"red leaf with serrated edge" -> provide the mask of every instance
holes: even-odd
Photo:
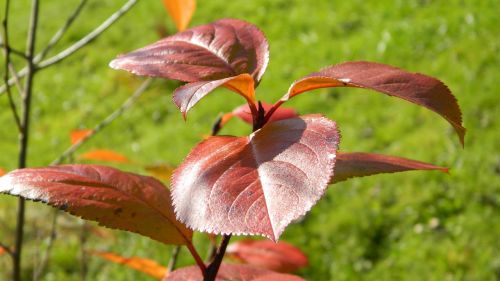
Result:
[[[189,82],[207,81],[223,79],[245,73],[250,74],[257,83],[266,69],[268,62],[268,43],[262,32],[255,26],[247,22],[235,19],[223,19],[212,23],[192,28],[161,40],[145,47],[119,57],[110,63],[111,68],[126,70],[138,75],[159,77]]]
[[[334,176],[331,178],[330,183],[335,183],[355,177],[361,177],[385,173],[392,173],[416,170],[436,170],[448,173],[448,168],[437,166],[427,163],[404,158],[379,154],[369,153],[364,153],[356,152],[352,153],[338,152],[335,167]]]
[[[73,130],[70,134],[71,145],[75,144],[86,137],[93,133],[93,130],[89,129],[83,129],[81,130]]]
[[[339,136],[334,122],[319,115],[308,115],[297,118],[291,118],[266,124],[263,128],[246,137],[217,136],[211,137],[197,145],[174,173],[172,181],[172,194],[177,218],[193,229],[216,234],[260,234],[276,240],[291,221],[305,214],[323,194],[333,171]]]
[[[456,99],[445,84],[438,80],[432,77],[417,73],[412,73],[392,66],[371,62],[357,61],[359,62],[347,62],[325,68],[318,72],[309,75],[294,82],[286,95],[282,97],[281,103],[301,93],[315,89],[329,87],[354,87],[371,89],[391,96],[398,97],[411,102],[425,107],[439,114],[453,126],[459,137],[462,146],[464,142],[465,129],[462,125],[462,121],[461,112]]]
[[[255,100],[254,82],[252,78],[249,74],[241,74],[239,75],[212,81],[202,81],[189,83],[178,88],[174,91],[173,100],[174,102],[179,108],[183,114],[184,118],[189,110],[204,97],[218,87],[223,86],[239,94],[243,97],[250,103],[254,104]]]
[[[127,258],[110,252],[92,251],[90,253],[115,263],[123,265],[138,271],[142,272],[159,280],[167,276],[168,271],[166,267],[162,266],[155,261],[149,259],[138,257],[131,257]]]
[[[15,170],[0,178],[0,193],[5,193],[22,197],[26,199],[42,202],[58,208],[85,219],[96,221],[102,226],[135,232],[167,244],[190,244],[192,232],[176,220],[172,207],[170,192],[161,182],[153,178],[121,171],[110,167],[95,165],[63,165],[41,168],[31,168]]]
[[[244,265],[238,265],[222,264],[217,276],[216,281],[289,281],[306,281],[303,278],[288,274],[278,273],[271,271],[252,267]],[[165,278],[161,281],[202,281],[203,277],[200,270],[197,266],[190,266],[173,271]]]
[[[285,107],[279,107],[273,114],[269,120],[271,122],[290,118],[297,117],[298,113],[294,109]],[[244,104],[236,108],[232,111],[232,114],[247,123],[251,124],[253,123],[252,114],[248,104]],[[262,103],[262,106],[266,114],[270,109],[271,109],[273,105],[265,103]]]
[[[82,154],[77,157],[80,159],[91,160],[107,162],[126,163],[131,163],[132,161],[130,160],[125,156],[119,153],[115,152],[111,150],[101,149],[95,149],[97,150],[92,150]]]
[[[181,31],[185,30],[189,23],[196,8],[196,0],[163,0],[163,3],[167,11],[170,15],[174,22],[178,30]]]
[[[290,244],[283,242],[276,243],[268,240],[253,240],[247,239],[238,241],[229,245],[226,252],[229,257],[233,257],[247,264],[261,268],[281,272],[292,272],[308,265],[308,259],[302,251]]]

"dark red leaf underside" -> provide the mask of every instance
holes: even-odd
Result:
[[[305,279],[292,275],[273,272],[268,270],[255,268],[244,265],[238,265],[222,264],[216,279],[216,281],[305,281]],[[202,281],[203,277],[199,268],[195,266],[191,266],[176,270],[171,273],[161,281]]]
[[[152,76],[190,82],[217,80],[234,76],[245,73],[250,74],[257,83],[266,69],[268,61],[268,43],[262,32],[255,26],[244,21],[233,19],[223,19],[209,24],[189,29],[127,54],[120,56],[111,62],[110,66],[116,69],[123,69],[138,75]]]
[[[229,245],[226,252],[227,256],[235,258],[244,263],[257,267],[279,272],[292,272],[308,265],[308,259],[302,251],[290,244],[283,242],[276,243],[268,240],[253,240],[247,239],[238,241]]]
[[[459,137],[461,143],[464,143],[465,128],[462,125],[462,121],[461,112],[456,99],[451,93],[447,86],[440,81],[432,77],[417,73],[413,73],[391,66],[378,63],[359,61],[357,62],[347,62],[325,68],[318,72],[309,75],[294,82],[287,93],[281,100],[285,101],[301,93],[315,89],[329,87],[354,87],[371,89],[391,96],[398,97],[429,109],[439,114],[453,126]]]
[[[335,123],[319,115],[311,115],[298,118],[285,119],[268,124],[248,137],[215,136],[211,137],[197,145],[174,173],[172,183],[172,194],[177,218],[196,230],[219,234],[260,234],[276,240],[289,223],[305,214],[323,194],[333,171],[339,138]]]
[[[330,183],[335,183],[355,177],[361,177],[385,173],[392,173],[416,170],[435,170],[444,172],[448,172],[448,168],[433,165],[431,164],[399,157],[378,154],[370,153],[361,153],[357,152],[353,153],[338,152],[335,167],[334,176],[330,179]]]
[[[189,244],[193,233],[176,220],[172,207],[170,192],[162,183],[153,178],[120,171],[114,168],[96,165],[62,165],[42,168],[30,168],[16,170],[0,178],[0,193],[5,193],[22,197],[26,199],[42,202],[58,208],[85,219],[96,221],[103,226],[135,232],[167,244]]]

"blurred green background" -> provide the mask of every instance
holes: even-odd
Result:
[[[280,97],[292,81],[328,65],[350,60],[371,60],[438,77],[449,86],[459,100],[467,130],[465,149],[461,147],[450,126],[436,114],[403,101],[366,91],[353,89],[325,89],[301,96],[288,103],[302,113],[321,113],[338,122],[342,135],[341,150],[346,151],[363,151],[397,155],[450,167],[450,175],[433,172],[413,172],[350,180],[330,187],[324,197],[301,221],[291,225],[281,238],[299,247],[309,256],[310,266],[297,273],[312,280],[500,280],[500,98],[497,85],[500,73],[499,0],[469,1],[394,0],[362,1],[235,0],[231,1],[199,1],[191,27],[226,17],[243,19],[258,25],[267,36],[270,46],[270,63],[257,92],[258,98],[270,103]],[[175,30],[160,1],[142,0],[125,16],[93,43],[58,65],[37,74],[34,91],[29,159],[29,166],[45,166],[69,146],[69,132],[76,128],[91,128],[121,104],[144,79],[124,72],[112,70],[106,65],[117,55],[158,40],[158,27],[165,27],[170,34]],[[177,83],[158,79],[133,108],[83,147],[80,152],[95,148],[112,149],[128,156],[136,164],[119,166],[124,169],[144,173],[141,164],[169,163],[176,166],[204,134],[209,134],[212,123],[219,113],[230,111],[244,100],[226,90],[218,90],[193,108],[186,123],[171,101],[171,94]],[[171,248],[135,234],[117,231],[95,234],[95,226],[63,213],[60,218],[48,270],[41,280],[82,280],[82,268],[86,268],[86,280],[154,280],[145,275],[85,254],[84,250],[102,250],[151,258],[163,264],[168,262]],[[31,201],[28,205],[23,268],[24,280],[32,280],[33,271],[47,247],[52,211],[50,207]],[[81,15],[51,54],[57,53],[89,32],[126,1],[90,0]],[[41,5],[37,50],[41,49],[80,1],[44,0]],[[6,95],[0,97],[0,168],[14,170],[17,162],[17,136]],[[24,49],[30,0],[14,0],[12,4],[10,29],[13,48]],[[0,194],[0,241],[12,246],[15,221],[16,198]],[[221,133],[240,135],[248,133],[250,128],[238,120],[233,120]],[[10,259],[4,254],[0,259],[0,280],[9,280]],[[207,246],[204,235],[195,235],[196,246],[203,254]],[[193,264],[187,251],[182,251],[180,264]],[[4,13],[5,0],[0,0],[0,14]],[[22,61],[16,58],[16,66],[21,69]],[[82,250],[82,235],[86,241]]]

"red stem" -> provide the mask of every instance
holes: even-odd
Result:
[[[204,277],[207,271],[207,268],[203,261],[194,247],[192,243],[190,243],[190,242],[186,245],[201,271]]]

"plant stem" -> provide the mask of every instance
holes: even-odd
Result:
[[[168,272],[172,272],[175,268],[176,264],[179,254],[181,247],[177,245],[177,247],[176,245],[172,251],[171,257],[167,267],[168,271]]]
[[[34,60],[38,70],[40,70],[48,67],[63,60],[90,43],[101,34],[106,30],[114,23],[131,9],[139,0],[130,0],[126,3],[118,10],[109,17],[104,22],[78,41],[69,47],[57,54],[52,57],[42,61],[41,60]],[[21,78],[26,76],[28,71],[28,67],[22,69],[17,73],[17,77]],[[1,86],[0,87],[0,96],[6,89],[6,84]],[[11,78],[8,82],[9,85],[12,85],[15,81]],[[39,56],[37,55],[35,59]]]
[[[36,37],[36,32],[38,24],[38,20],[39,4],[38,0],[32,0],[32,5],[30,19],[30,25],[28,30],[26,56],[28,60],[27,73],[27,78],[22,96],[21,113],[21,130],[19,140],[19,159],[18,168],[26,168],[28,147],[29,125],[32,92],[33,86],[33,78],[36,70],[33,59]],[[13,257],[13,281],[21,281],[21,261],[24,229],[25,209],[25,201],[23,198],[19,198],[17,216],[16,223],[17,221],[14,254]]]
[[[203,261],[194,247],[192,243],[188,241],[188,244],[186,245],[191,254],[195,260],[203,275],[205,275],[207,268],[203,262]]]
[[[220,246],[214,259],[209,265],[207,268],[206,273],[203,280],[206,281],[214,281],[216,277],[226,251],[226,249],[231,237],[231,235],[224,235]]]

